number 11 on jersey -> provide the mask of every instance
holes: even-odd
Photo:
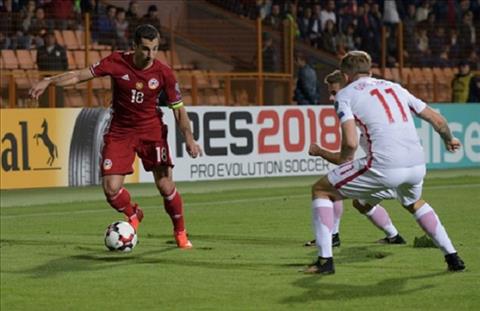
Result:
[[[384,109],[389,121],[389,123],[394,123],[395,121],[392,114],[390,107],[387,102],[385,98],[379,89],[374,89],[370,91],[371,96],[376,96],[379,100],[381,104]],[[407,123],[408,119],[404,109],[397,95],[393,89],[394,88],[386,88],[384,91],[392,96],[401,114],[402,118],[403,121]]]

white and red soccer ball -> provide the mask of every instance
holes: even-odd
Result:
[[[110,251],[114,251],[129,252],[136,246],[138,240],[137,235],[135,230],[128,222],[122,221],[118,221],[109,225],[106,230],[104,239],[105,245]]]

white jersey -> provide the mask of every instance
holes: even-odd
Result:
[[[355,120],[357,125],[367,142],[367,150],[368,166],[386,168],[398,168],[415,166],[425,163],[424,154],[413,120],[411,110],[418,115],[426,106],[424,102],[414,96],[398,84],[384,80],[367,77],[363,77],[353,82],[341,90],[336,96],[335,106],[341,123],[351,119]]]

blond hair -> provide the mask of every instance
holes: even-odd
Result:
[[[370,72],[372,60],[369,54],[363,51],[351,51],[342,57],[340,64],[340,68],[341,72],[346,74],[350,76],[357,74],[367,74]]]
[[[332,84],[337,83],[343,86],[345,83],[345,78],[341,71],[337,69],[338,70],[335,70],[329,74],[324,78],[324,83],[327,84]]]

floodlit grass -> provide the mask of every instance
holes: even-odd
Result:
[[[384,235],[346,202],[341,228],[342,246],[334,250],[336,274],[328,276],[304,275],[299,271],[315,259],[316,249],[301,246],[311,237],[309,188],[315,177],[276,178],[213,182],[179,183],[178,187],[184,197],[186,219],[194,250],[180,250],[174,247],[171,224],[152,185],[129,185],[132,196],[144,209],[146,217],[139,230],[139,244],[131,254],[111,253],[103,245],[103,233],[107,225],[121,217],[105,204],[100,188],[1,191],[1,310],[320,310],[370,309],[379,310],[478,310],[480,306],[480,234],[478,228],[480,216],[480,174],[476,171],[461,171],[454,173],[433,172],[425,182],[424,197],[435,208],[467,266],[468,271],[461,273],[448,273],[440,251],[433,248],[413,248],[413,239],[423,234],[410,214],[393,201],[383,202],[400,232],[408,241],[407,245],[380,245],[373,242]]]

